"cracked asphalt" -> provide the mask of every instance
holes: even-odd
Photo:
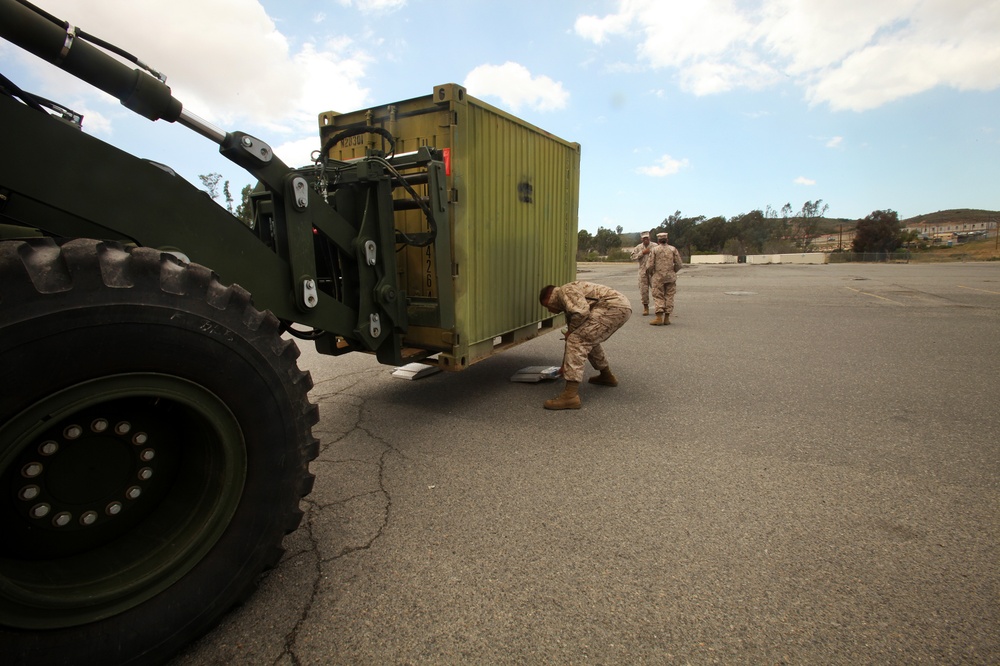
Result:
[[[285,538],[286,555],[249,601],[170,663],[174,666],[213,664],[779,664],[1000,664],[1000,262],[940,265],[690,266],[681,271],[673,326],[652,328],[638,310],[606,346],[620,387],[581,386],[582,410],[549,413],[540,406],[562,383],[515,384],[508,379],[523,366],[560,364],[563,343],[555,332],[466,369],[413,381],[398,380],[369,356],[321,357],[302,342],[300,366],[311,371],[321,415],[315,486],[300,530]],[[630,265],[581,264],[579,277],[622,289],[638,309],[635,273]]]

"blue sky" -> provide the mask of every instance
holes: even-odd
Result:
[[[465,85],[470,93],[582,147],[580,228],[595,232],[600,226],[635,231],[651,228],[673,213],[724,217],[823,199],[829,217],[861,218],[876,210],[895,209],[902,218],[952,208],[1000,208],[1000,0],[504,0],[170,0],[33,0],[43,9],[131,52],[163,73],[185,108],[225,130],[244,130],[268,142],[287,164],[303,165],[318,146],[317,113],[332,110],[345,112],[430,94],[435,85],[452,82]],[[221,173],[236,194],[251,178],[219,156],[215,145],[180,126],[140,119],[113,100],[5,42],[0,42],[0,71],[20,86],[84,113],[84,130],[135,154],[167,164],[197,185],[199,174]]]

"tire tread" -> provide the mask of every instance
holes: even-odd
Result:
[[[57,240],[49,238],[0,242],[0,313],[6,319],[13,310],[25,318],[33,316],[38,301],[47,298],[61,298],[75,290],[111,289],[116,293],[134,292],[139,298],[143,292],[139,287],[169,295],[201,301],[214,310],[228,313],[225,320],[244,329],[241,333],[263,353],[272,355],[268,362],[282,379],[283,400],[287,400],[293,414],[294,447],[287,452],[297,458],[289,464],[295,467],[294,480],[274,502],[282,513],[274,518],[282,534],[288,534],[299,526],[304,515],[297,501],[311,492],[315,478],[308,468],[319,452],[319,440],[312,435],[312,428],[319,422],[319,409],[307,396],[313,385],[311,374],[298,368],[299,349],[294,342],[281,337],[279,321],[273,314],[256,308],[248,291],[237,284],[224,285],[213,271],[199,264],[183,262],[175,256],[150,248],[126,246],[116,242],[85,239]],[[279,563],[284,553],[280,535],[274,543],[262,544],[258,562],[263,565],[235,591],[233,606],[244,602],[258,586],[259,574]],[[186,638],[192,640],[214,626],[226,613],[228,606]],[[184,646],[175,644],[177,637],[171,637],[171,652]],[[135,659],[147,664],[151,655],[147,653]],[[127,663],[131,657],[123,655],[116,662]],[[5,632],[0,628],[0,640],[6,640]]]

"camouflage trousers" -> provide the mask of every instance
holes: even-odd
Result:
[[[611,307],[607,308],[594,308],[584,324],[566,336],[565,350],[563,366],[563,376],[566,381],[582,382],[585,364],[588,359],[594,369],[601,370],[609,367],[609,362],[601,344],[605,341],[629,319],[632,312],[630,308]]]
[[[669,282],[654,282],[652,291],[655,308],[655,313],[658,315],[666,314],[668,315],[672,313],[674,308],[674,299],[676,292],[676,281]]]
[[[641,301],[644,306],[648,306],[649,302],[650,286],[651,274],[644,269],[640,269],[638,272],[638,285]]]

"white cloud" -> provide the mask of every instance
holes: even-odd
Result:
[[[73,111],[83,116],[84,120],[84,125],[88,133],[98,136],[110,136],[113,132],[113,128],[114,124],[113,120],[103,113],[92,109],[86,102],[80,101],[80,103],[71,103],[66,105]]]
[[[658,0],[641,0],[621,4],[634,8],[634,19],[639,25],[644,37],[638,48],[641,56],[655,67],[675,66],[717,57],[731,51],[733,45],[744,40],[753,27],[738,11],[731,0],[689,0],[685,2],[662,2]]]
[[[316,131],[316,113],[331,109],[350,110],[366,103],[368,91],[361,86],[369,59],[348,40],[320,45],[309,43],[293,46],[256,0],[175,0],[167,4],[156,0],[132,0],[126,4],[115,0],[89,0],[84,12],[76,0],[47,0],[45,10],[139,57],[143,61],[168,76],[168,84],[186,109],[211,122],[229,127],[248,123],[283,132]],[[87,90],[91,100],[101,98],[93,87]],[[336,98],[324,97],[324,91],[336,91]],[[37,70],[54,69],[38,61]]]
[[[312,152],[317,151],[320,147],[318,138],[314,135],[309,137],[287,142],[277,146],[273,147],[274,152],[285,164],[294,168],[307,165],[312,163]]]
[[[836,109],[866,110],[943,85],[961,90],[992,90],[1000,86],[1000,3],[995,0],[842,0],[838,2],[802,2],[798,0],[690,0],[684,3],[655,0],[618,0],[616,12],[603,16],[580,16],[574,25],[577,36],[599,45],[619,37],[635,41],[637,59],[648,67],[677,69],[682,88],[699,96],[743,88],[758,89],[789,79],[803,88],[806,100]]]
[[[407,0],[339,0],[339,4],[345,7],[352,7],[364,13],[388,13],[402,8],[407,4]]]
[[[843,137],[839,136],[836,136],[829,139],[826,143],[826,147],[831,148],[836,148],[840,147],[843,143]]]
[[[293,113],[289,117],[295,120],[299,130],[316,131],[318,114],[327,111],[347,112],[362,107],[369,102],[369,89],[361,87],[360,82],[364,79],[369,58],[362,54],[349,56],[342,52],[352,47],[352,43],[345,39],[338,42],[328,43],[321,50],[312,44],[305,44],[300,52],[294,58],[296,65],[303,73],[307,84],[297,92]]]
[[[664,155],[652,165],[640,167],[636,169],[636,173],[656,177],[664,177],[676,174],[689,165],[687,158],[678,160],[668,155]]]
[[[807,178],[803,176],[798,176],[800,177],[795,178],[793,182],[798,185],[807,186],[812,186],[816,184],[815,180]]]
[[[772,84],[777,80],[773,70],[761,63],[750,63],[748,58],[744,58],[745,62],[729,62],[707,61],[697,62],[682,70],[680,79],[682,84],[682,88],[699,96],[730,91],[737,88],[762,89]]]
[[[580,16],[576,21],[574,27],[577,34],[597,44],[605,43],[608,35],[618,35],[627,31],[631,18],[627,13],[609,15],[603,18],[594,16]]]
[[[502,65],[481,65],[472,70],[467,76],[463,84],[471,94],[477,97],[498,97],[505,106],[516,113],[523,105],[538,111],[551,111],[565,108],[568,102],[569,94],[560,83],[544,75],[533,76],[528,69],[518,63],[507,62]]]

